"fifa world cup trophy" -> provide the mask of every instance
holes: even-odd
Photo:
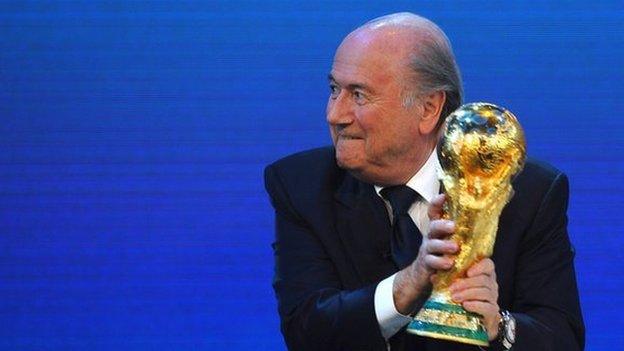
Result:
[[[461,107],[448,116],[437,150],[441,168],[438,173],[443,185],[446,198],[444,217],[455,221],[456,232],[450,237],[460,245],[460,250],[455,259],[455,265],[451,270],[438,273],[431,295],[408,327],[408,332],[424,336],[483,346],[489,346],[487,333],[478,314],[464,310],[461,305],[452,301],[449,288],[455,279],[465,277],[467,270],[475,263],[484,258],[491,256],[497,232],[499,217],[504,207],[513,196],[512,179],[523,167],[526,156],[526,145],[523,131],[516,118],[511,112],[492,104],[484,103],[470,103]]]

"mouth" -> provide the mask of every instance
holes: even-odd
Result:
[[[348,135],[339,135],[339,137],[337,138],[344,140],[361,140],[362,138],[354,136]]]

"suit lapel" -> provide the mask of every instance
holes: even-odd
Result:
[[[361,280],[368,283],[377,282],[396,271],[396,267],[390,257],[390,244],[391,228],[386,208],[382,199],[376,194],[373,186],[359,181],[346,172],[343,181],[335,194],[336,226],[341,242]]]

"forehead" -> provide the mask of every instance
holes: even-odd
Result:
[[[396,31],[387,30],[374,32],[368,31],[357,31],[349,35],[341,44],[335,54],[331,75],[340,83],[359,83],[373,85],[387,84],[400,81],[408,72],[407,66],[408,48],[404,40],[401,40],[402,35]]]

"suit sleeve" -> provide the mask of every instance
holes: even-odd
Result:
[[[561,172],[552,183],[542,202],[531,226],[521,244],[521,248],[516,267],[514,296],[512,306],[509,308],[517,320],[516,340],[513,349],[519,351],[567,351],[582,350],[584,346],[584,327],[580,307],[573,260],[574,250],[568,238],[567,225],[568,180]]]
[[[270,165],[265,171],[265,185],[275,209],[275,221],[276,237],[273,245],[275,268],[273,285],[277,298],[282,332],[289,350],[384,350],[385,343],[379,329],[374,310],[374,293],[376,284],[349,291],[343,289],[334,264],[319,239],[304,218],[295,210],[289,195],[278,174]]]

